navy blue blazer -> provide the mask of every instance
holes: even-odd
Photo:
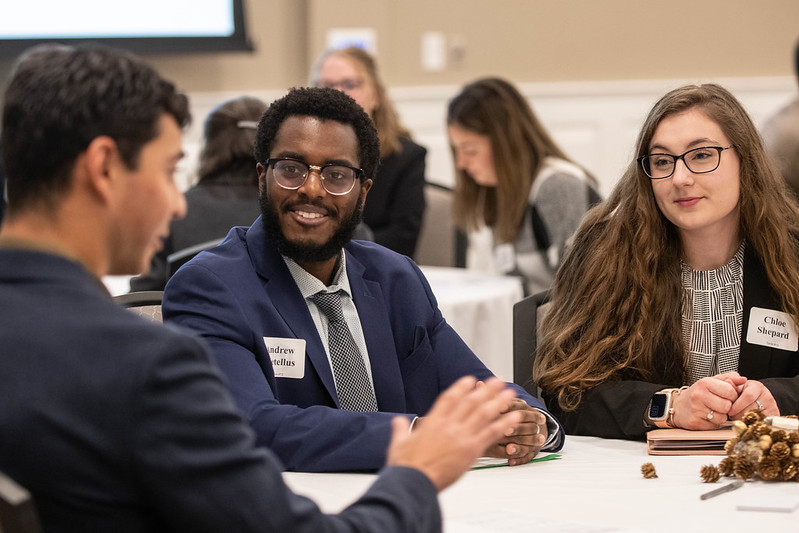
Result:
[[[291,492],[281,478],[282,465],[270,451],[254,447],[254,434],[238,412],[218,370],[214,368],[199,338],[146,321],[115,305],[102,284],[76,262],[49,253],[0,247],[0,469],[32,492],[45,531],[192,532],[231,531],[242,532],[407,531],[411,523],[421,531],[441,531],[441,522],[435,488],[422,472],[404,467],[388,467],[361,499],[338,515],[325,515],[312,501]]]
[[[185,265],[167,283],[163,307],[165,320],[185,326],[201,334],[210,345],[218,365],[227,374],[235,400],[257,434],[257,443],[273,450],[289,469],[307,471],[373,470],[383,466],[391,432],[390,421],[397,414],[424,415],[440,392],[465,374],[485,380],[492,375],[443,318],[426,279],[412,260],[373,243],[352,240],[345,248],[347,271],[353,297],[361,322],[371,366],[379,412],[362,413],[340,410],[328,358],[306,303],[282,258],[269,242],[259,218],[250,228],[234,227],[220,246],[203,253]],[[305,374],[300,378],[276,378],[264,337],[306,339]],[[543,409],[541,403],[513,384],[526,403]]]

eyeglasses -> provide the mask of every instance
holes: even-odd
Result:
[[[267,168],[271,164],[276,183],[284,189],[295,190],[301,187],[306,181],[311,170],[319,171],[323,188],[331,195],[344,195],[349,193],[354,187],[356,180],[362,177],[364,173],[362,169],[338,164],[330,164],[322,166],[311,165],[303,161],[290,158],[269,158],[263,163]]]
[[[664,179],[672,176],[675,170],[677,161],[682,159],[687,169],[696,174],[712,172],[718,168],[721,158],[721,152],[733,147],[732,145],[725,147],[712,146],[692,149],[678,156],[662,153],[655,153],[642,156],[637,159],[645,173],[651,179]]]
[[[357,89],[363,85],[364,80],[360,78],[354,79],[344,79],[340,81],[336,82],[330,82],[321,80],[317,82],[317,87],[327,88],[331,88],[339,90],[343,92],[348,92]]]

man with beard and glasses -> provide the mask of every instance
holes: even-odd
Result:
[[[379,159],[379,139],[369,116],[347,95],[331,88],[300,88],[275,101],[260,119],[255,145],[262,216],[249,227],[234,227],[222,244],[185,264],[167,283],[163,305],[164,319],[199,332],[211,347],[217,363],[227,375],[235,400],[257,434],[257,443],[274,451],[289,469],[301,471],[375,470],[385,463],[393,416],[403,414],[419,428],[438,393],[464,375],[486,380],[493,376],[442,317],[428,283],[413,260],[373,243],[351,240],[353,229],[358,225]],[[563,433],[556,420],[519,386],[511,385],[519,395],[508,409],[521,411],[523,423],[486,449],[486,456],[506,458],[511,465],[528,463],[541,449],[556,450],[563,444]]]

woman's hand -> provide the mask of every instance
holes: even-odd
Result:
[[[740,376],[736,371],[700,379],[687,389],[674,394],[672,398],[674,413],[672,419],[673,424],[677,427],[694,430],[701,430],[716,429],[728,420],[728,414],[739,397],[747,382],[747,378]]]
[[[748,380],[742,387],[739,395],[728,412],[728,418],[732,420],[740,420],[746,412],[753,410],[761,410],[764,416],[779,416],[780,414],[777,404],[771,393],[761,382],[754,380]]]

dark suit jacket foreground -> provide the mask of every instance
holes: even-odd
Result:
[[[781,310],[779,300],[770,285],[761,261],[747,249],[744,260],[742,329],[738,373],[748,379],[759,380],[773,394],[782,415],[799,414],[799,353],[749,343],[746,339],[752,307]],[[653,383],[630,379],[626,380],[605,382],[586,392],[576,411],[562,412],[555,397],[544,393],[547,404],[558,416],[568,434],[591,435],[609,438],[643,439],[648,431],[643,422],[644,413],[654,393],[668,387],[679,387],[683,383]],[[672,354],[662,353],[658,357],[670,357]]]
[[[156,531],[229,532],[408,531],[440,531],[440,518],[435,489],[425,475],[411,468],[388,468],[363,498],[337,516],[324,515],[310,500],[293,494],[282,481],[280,462],[267,450],[254,448],[252,432],[238,414],[217,371],[211,366],[199,340],[139,318],[116,306],[100,283],[77,263],[46,253],[0,248],[0,469],[31,491],[46,531],[111,531],[115,533]]]
[[[195,330],[207,340],[219,365],[228,376],[236,402],[256,431],[258,444],[271,448],[289,469],[305,471],[373,470],[382,467],[391,430],[390,421],[398,413],[424,415],[440,392],[462,376],[471,375],[483,380],[493,376],[442,317],[428,283],[414,261],[373,243],[354,241],[346,245],[346,265],[353,298],[363,329],[380,412],[359,413],[339,409],[330,363],[306,303],[281,256],[268,241],[260,218],[249,228],[234,228],[223,243],[188,262],[167,283],[163,308],[165,319]],[[297,377],[275,377],[268,346],[275,343],[268,338],[305,339],[304,373]],[[520,387],[513,385],[521,397],[532,406],[543,407]]]

